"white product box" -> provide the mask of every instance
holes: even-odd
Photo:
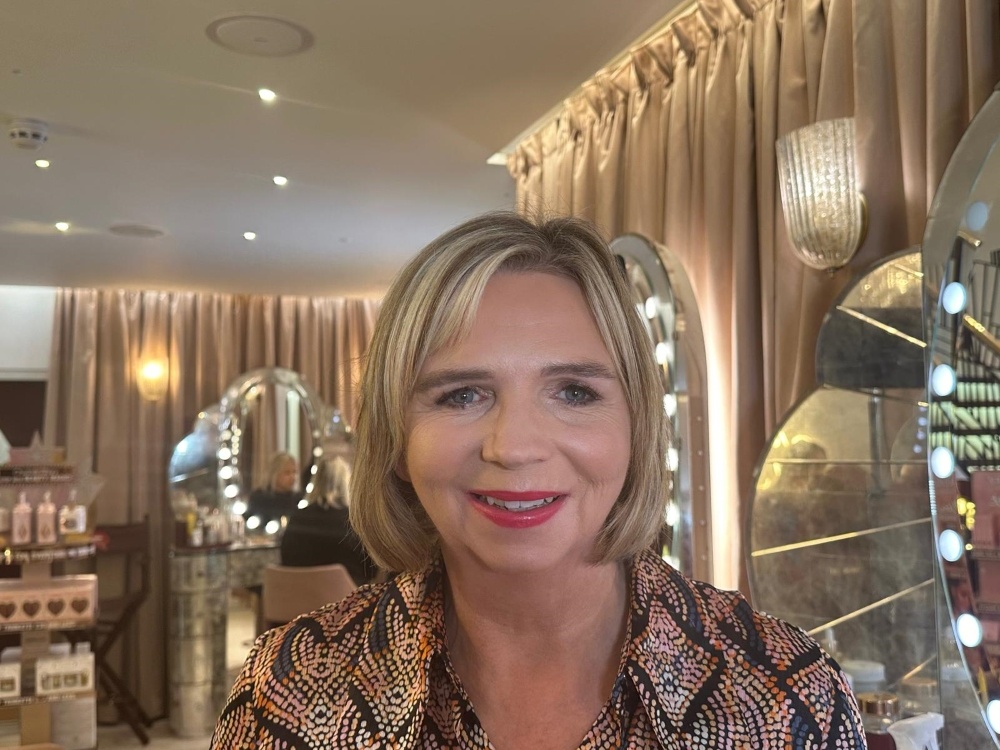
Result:
[[[0,698],[12,698],[21,696],[21,665],[19,661],[14,663],[6,663],[0,664]]]
[[[35,693],[40,696],[92,691],[94,687],[94,657],[92,653],[85,653],[58,657],[41,657],[37,659],[35,670]]]

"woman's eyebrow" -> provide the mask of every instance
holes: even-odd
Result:
[[[544,376],[548,377],[567,376],[586,378],[611,379],[617,379],[617,376],[611,368],[602,363],[594,361],[583,361],[579,362],[556,363],[545,366],[542,371]]]

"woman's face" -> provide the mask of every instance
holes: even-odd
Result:
[[[406,457],[398,472],[409,481],[439,533],[446,558],[457,562],[472,561],[498,572],[542,571],[563,565],[587,564],[602,525],[624,484],[630,453],[630,419],[623,388],[583,296],[575,282],[559,276],[535,272],[498,274],[489,281],[468,337],[435,353],[425,362],[408,408]]]
[[[288,492],[294,489],[298,470],[296,461],[289,459],[284,461],[275,476],[274,481],[273,490],[280,492]]]

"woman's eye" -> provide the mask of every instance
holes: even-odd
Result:
[[[463,407],[472,405],[476,403],[482,398],[482,394],[476,389],[471,387],[463,387],[446,393],[438,399],[438,404],[452,406]]]
[[[589,388],[578,384],[571,384],[562,388],[561,393],[564,399],[571,405],[581,405],[590,403],[598,399],[597,394]]]

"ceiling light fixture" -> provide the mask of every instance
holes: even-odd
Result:
[[[288,183],[288,179],[283,176],[277,175],[272,178],[275,185],[282,187],[286,186]]]
[[[270,89],[264,88],[258,89],[258,94],[261,100],[267,103],[270,103],[275,101],[277,97],[276,93]]]
[[[243,236],[245,240],[251,241],[255,240],[257,236],[255,232],[248,231],[243,233]]]
[[[50,161],[43,159],[39,159],[34,162],[36,167],[42,169],[46,169],[50,167]]]
[[[63,232],[67,232],[71,225],[67,222],[57,222],[54,226],[58,231]]]

